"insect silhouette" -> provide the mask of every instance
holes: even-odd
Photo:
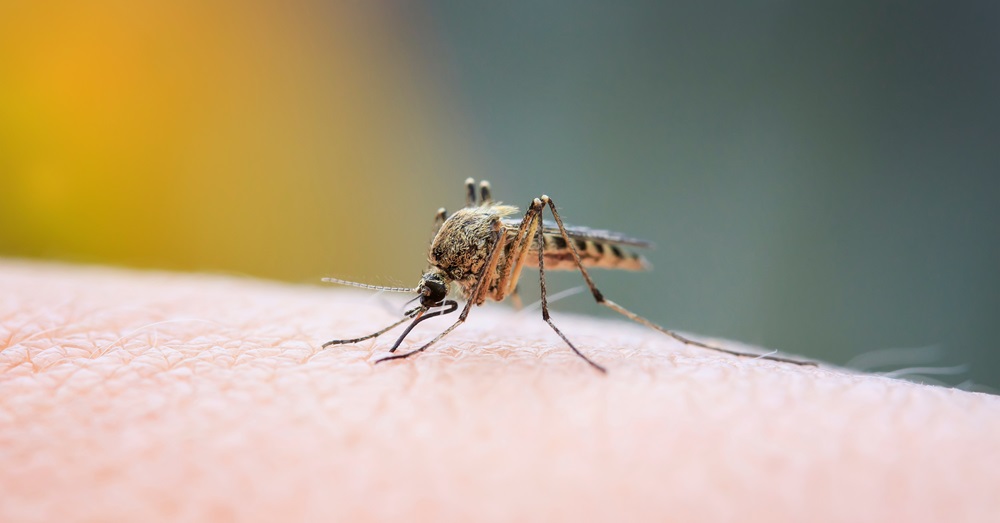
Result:
[[[455,312],[459,306],[457,301],[448,298],[450,286],[457,285],[466,302],[456,321],[433,339],[414,350],[381,358],[376,363],[410,357],[432,346],[464,322],[473,306],[482,304],[488,299],[500,302],[510,296],[518,307],[517,285],[524,266],[536,267],[539,272],[542,318],[559,335],[572,351],[603,374],[607,370],[583,354],[553,322],[548,309],[545,270],[579,270],[596,301],[632,320],[689,345],[742,357],[765,359],[799,365],[816,365],[812,362],[728,350],[689,339],[639,316],[605,297],[593,282],[587,268],[642,270],[649,268],[648,262],[631,249],[652,247],[651,243],[609,231],[564,225],[552,199],[545,195],[533,199],[522,219],[513,218],[521,211],[516,207],[493,201],[489,182],[483,181],[479,186],[479,202],[474,180],[470,177],[466,182],[466,206],[449,216],[444,208],[438,210],[434,222],[436,232],[428,252],[429,266],[415,288],[386,287],[329,278],[323,281],[373,290],[414,293],[420,304],[405,312],[402,319],[378,331],[362,337],[325,342],[322,347],[355,343],[377,337],[412,319],[390,349],[393,354],[414,327],[425,320]],[[555,222],[544,221],[542,214],[547,207]]]

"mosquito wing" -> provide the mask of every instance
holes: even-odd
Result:
[[[637,248],[653,248],[654,244],[650,241],[642,239],[627,236],[617,232],[607,230],[590,228],[579,226],[565,225],[567,233],[572,239],[581,239],[587,241],[593,241]],[[543,220],[543,234],[561,235],[557,224],[547,220]]]

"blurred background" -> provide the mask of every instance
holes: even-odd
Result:
[[[749,342],[831,362],[898,374],[978,390],[1000,389],[1000,8],[998,2],[723,2],[679,4],[664,2],[402,2],[98,1],[87,2],[3,2],[0,11],[0,256],[247,275],[311,284],[328,275],[380,284],[414,285],[423,269],[434,211],[462,206],[464,178],[490,179],[498,199],[522,206],[542,193],[553,196],[568,223],[616,230],[655,241],[650,274],[599,272],[595,276],[605,295],[673,329]],[[585,293],[559,302],[554,309],[606,315]],[[559,274],[551,288],[572,288],[583,283],[577,275]]]

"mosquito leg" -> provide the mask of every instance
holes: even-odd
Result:
[[[361,337],[352,339],[340,340],[334,340],[323,343],[322,348],[334,345],[351,344],[377,337],[400,325],[423,311],[418,308],[408,313],[400,320],[374,333]]]
[[[525,213],[511,243],[512,247],[507,255],[504,268],[499,278],[493,299],[501,302],[508,293],[516,293],[517,283],[526,258],[530,250],[530,245],[534,238],[535,231],[541,220],[541,214],[544,209],[544,204],[536,198]],[[515,300],[515,306],[520,309],[520,297]]]
[[[543,195],[540,199],[548,206],[564,240],[570,248],[577,266],[583,276],[595,299],[598,303],[611,309],[634,321],[667,335],[685,344],[699,347],[740,357],[755,358],[806,366],[816,366],[816,362],[794,360],[781,357],[756,354],[729,350],[705,344],[682,336],[628,310],[603,296],[594,283],[589,274],[582,264],[580,256],[575,244],[570,238],[552,200],[547,196]],[[543,293],[542,305],[545,312],[544,284],[542,285]]]
[[[453,300],[446,300],[440,305],[448,308],[436,311],[432,313],[423,315],[418,315],[414,321],[410,324],[398,338],[394,344],[389,350],[390,353],[395,352],[398,347],[416,325],[426,320],[434,317],[452,313],[457,309],[457,303]]]
[[[471,207],[475,206],[476,202],[476,188],[474,179],[470,177],[465,180],[466,190],[466,207]]]
[[[729,354],[740,357],[764,359],[774,361],[788,363],[805,366],[816,366],[816,362],[797,360],[774,356],[734,351],[705,344],[685,337],[677,333],[664,328],[622,307],[616,303],[605,298],[602,304],[638,323],[639,323],[668,335],[686,344]]]
[[[547,304],[547,292],[544,274],[544,239],[541,228],[536,231],[536,240],[538,243],[538,252],[539,272],[541,303],[542,315],[543,319],[564,341],[576,354],[600,372],[607,373],[606,369],[593,361],[579,351],[573,344],[551,320]],[[542,197],[544,202],[546,197]]]
[[[388,361],[407,358],[408,357],[421,352],[425,350],[443,338],[465,321],[466,318],[473,302],[468,301],[458,320],[445,330],[439,334],[429,342],[417,349],[405,353],[395,354],[381,358],[375,361],[376,364]]]
[[[434,221],[434,225],[435,231],[447,220],[447,210],[443,207],[438,209],[435,215]]]
[[[480,182],[480,195],[481,205],[488,205],[493,202],[491,194],[491,188],[489,182],[485,180]]]

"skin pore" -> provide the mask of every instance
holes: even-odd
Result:
[[[689,347],[636,324],[552,312],[554,321],[581,350],[610,371],[603,376],[572,353],[536,313],[517,314],[501,305],[476,308],[465,324],[426,352],[410,359],[373,365],[396,338],[391,334],[356,344],[320,349],[327,339],[367,334],[393,322],[395,312],[382,296],[349,290],[289,285],[228,277],[144,272],[0,260],[0,521],[355,521],[738,520],[783,521],[988,521],[1000,513],[1000,398],[844,371],[738,358]],[[450,321],[423,322],[404,343],[403,349],[431,338]],[[732,350],[748,350],[736,343],[710,340]]]

